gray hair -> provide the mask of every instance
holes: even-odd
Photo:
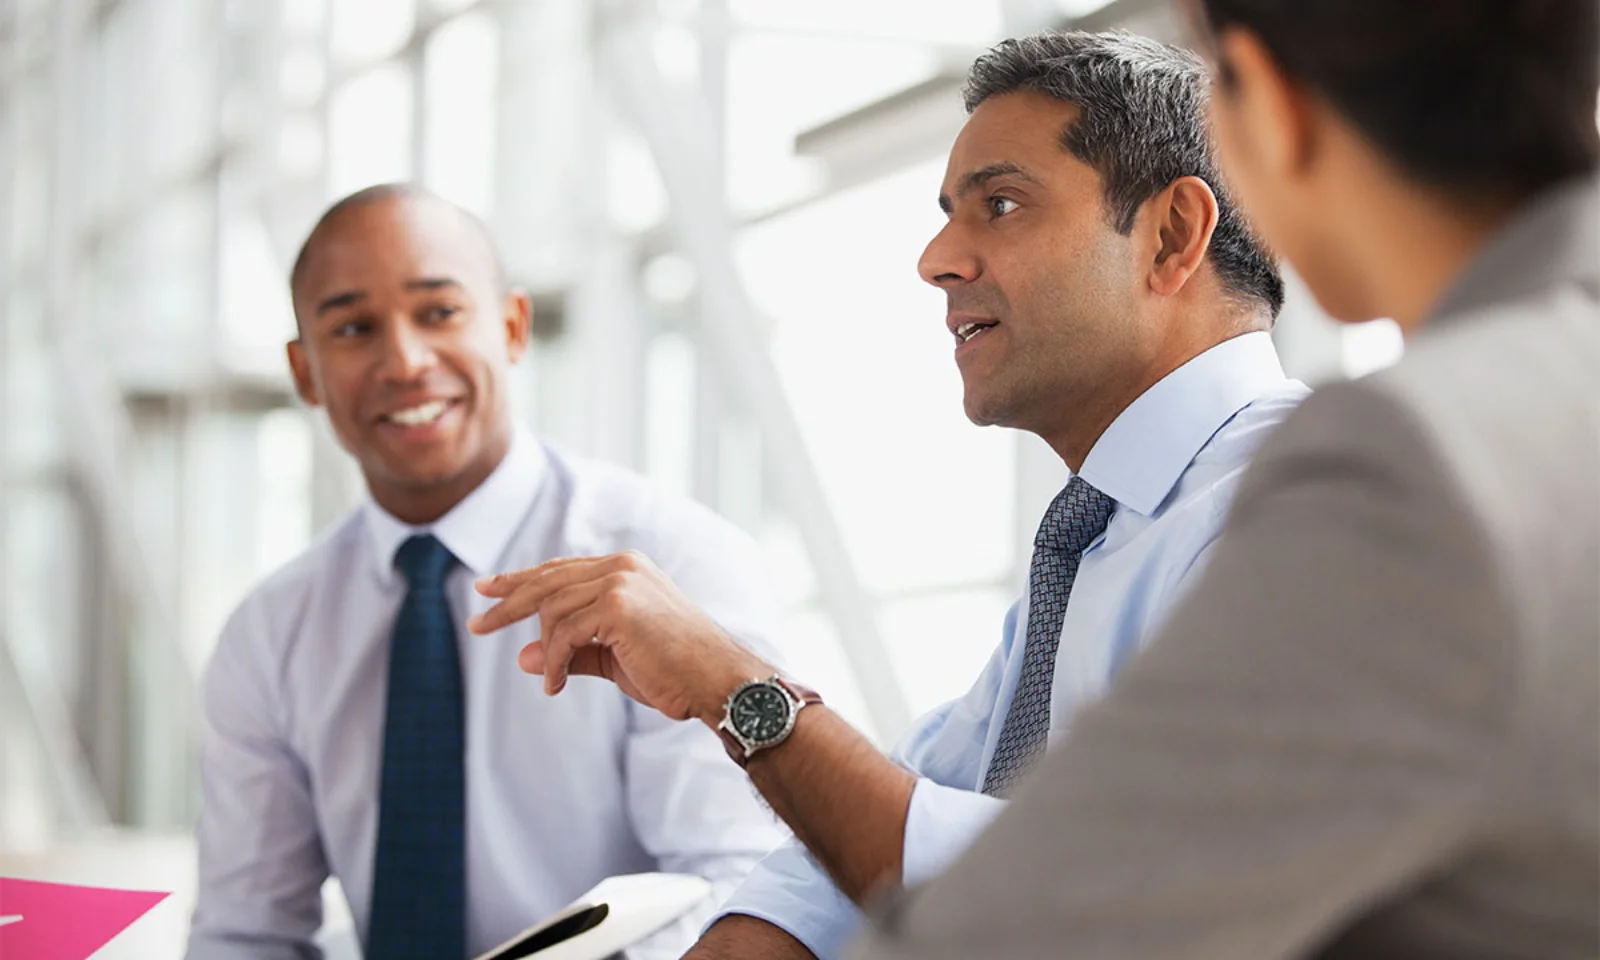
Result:
[[[1219,213],[1208,254],[1226,290],[1264,303],[1275,317],[1283,304],[1283,282],[1273,258],[1254,233],[1222,182],[1206,117],[1210,83],[1203,62],[1192,53],[1150,39],[1120,32],[1100,33],[1051,31],[1001,42],[973,62],[962,96],[969,114],[988,98],[1021,90],[1037,92],[1078,107],[1078,118],[1061,132],[1062,147],[1099,173],[1114,229],[1128,234],[1141,205],[1180,177],[1193,176],[1205,181],[1216,195]]]

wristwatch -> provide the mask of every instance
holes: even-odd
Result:
[[[754,754],[781,744],[792,733],[798,712],[806,705],[822,702],[821,696],[809,688],[775,674],[766,680],[754,679],[743,684],[732,692],[725,703],[724,716],[716,728],[730,757],[743,768]]]

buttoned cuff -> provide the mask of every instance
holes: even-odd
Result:
[[[926,882],[944,871],[987,827],[1006,806],[1005,801],[980,793],[941,785],[922,777],[915,786],[907,816],[902,857],[903,884],[908,888]]]

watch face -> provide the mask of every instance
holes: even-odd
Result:
[[[729,712],[730,721],[737,732],[748,741],[758,744],[774,740],[784,733],[790,718],[791,704],[781,689],[771,684],[763,683],[753,685],[740,692],[734,699]]]

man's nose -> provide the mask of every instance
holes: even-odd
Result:
[[[974,280],[981,271],[978,259],[973,252],[963,229],[953,219],[945,225],[928,244],[919,259],[918,268],[919,274],[926,283],[942,288]]]
[[[428,337],[406,318],[401,318],[389,325],[385,346],[385,369],[390,375],[399,380],[414,380],[437,364],[437,356]]]

